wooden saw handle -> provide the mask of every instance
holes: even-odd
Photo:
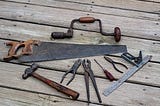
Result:
[[[21,43],[20,42],[16,42],[15,41],[11,42],[7,42],[6,43],[5,42],[6,46],[11,46],[8,52],[8,55],[7,56],[2,59],[4,60],[10,60],[14,58],[17,58],[19,56],[17,55],[16,54],[17,50],[21,47]]]
[[[14,41],[10,42],[6,42],[6,46],[11,46],[8,52],[8,55],[7,56],[2,59],[7,61],[15,58],[17,58],[22,55],[25,55],[32,54],[32,45],[34,44],[38,44],[39,42],[35,40],[28,40],[24,42],[18,42]],[[17,50],[18,51],[20,47],[23,47],[22,52],[19,54],[17,54]]]

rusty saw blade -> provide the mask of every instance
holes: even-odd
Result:
[[[66,59],[79,58],[93,56],[97,56],[109,54],[122,53],[127,52],[127,49],[125,45],[98,45],[80,44],[73,44],[61,43],[45,42],[41,42],[37,45],[32,45],[32,49],[32,53],[29,54],[24,52],[23,51],[31,52],[31,46],[29,50],[27,49],[29,48],[28,45],[31,44],[28,40],[29,44],[24,47],[24,50],[22,50],[23,53],[22,53],[23,55],[18,58],[17,60],[20,62],[37,62],[42,61],[57,60]],[[12,53],[10,54],[14,54],[16,53]],[[28,54],[26,55],[24,55],[24,54]],[[13,46],[12,48],[14,48]]]

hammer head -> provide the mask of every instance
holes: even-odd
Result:
[[[36,71],[38,67],[38,65],[33,63],[30,68],[25,69],[25,71],[23,75],[22,76],[23,79],[26,79],[30,76],[32,76],[32,73]]]

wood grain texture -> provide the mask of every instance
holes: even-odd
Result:
[[[146,12],[144,11],[148,12],[159,13],[159,9],[160,9],[159,5],[160,5],[159,3],[147,2],[143,2],[146,0],[142,1],[144,0],[99,0],[101,1],[97,0],[62,0],[65,1],[69,1],[81,3],[85,3],[95,5],[93,4],[103,6],[113,7],[116,8],[116,7],[122,9],[127,9],[131,11],[137,11],[135,10],[139,11],[143,11]],[[158,1],[158,0],[154,0],[156,1]],[[153,1],[155,1],[153,0],[151,0]]]
[[[151,105],[154,101],[154,105],[156,106],[157,105],[158,106],[160,102],[160,98],[159,91],[160,93],[160,88],[153,87],[135,84],[127,83],[123,84],[120,88],[107,97],[103,97],[102,93],[104,89],[105,88],[111,84],[112,83],[104,79],[98,78],[96,78],[97,83],[101,96],[103,103],[103,104],[116,105],[124,106],[124,103],[129,106],[134,104],[135,105],[141,105],[139,104],[147,105]],[[26,80],[23,80],[21,77],[22,74],[24,69],[26,68],[26,66],[11,64],[4,63],[0,63],[2,67],[0,69],[1,70],[0,72],[2,76],[0,79],[1,80],[0,85],[3,85],[15,88],[21,89],[38,92],[45,93],[52,95],[58,95],[62,97],[66,97],[62,94],[58,93],[58,92],[42,83],[31,77]],[[77,75],[73,82],[68,86],[73,89],[74,89],[80,93],[79,101],[80,100],[86,101],[86,94],[84,90],[85,88],[84,79],[82,75]],[[37,72],[38,73],[50,79],[59,82],[61,77],[60,76],[64,73],[55,71],[54,70],[38,69]],[[90,82],[90,86],[91,100],[92,102],[97,103],[98,101],[92,85]],[[148,101],[152,101],[152,103],[150,102]],[[17,70],[12,70],[15,69]]]
[[[11,89],[4,88],[0,88],[0,105],[3,106],[75,106],[76,103],[76,106],[87,106],[87,103],[83,102],[75,101],[67,99],[66,99],[59,97],[48,95],[34,93],[23,91]]]
[[[131,11],[131,9],[126,9],[122,8],[122,5],[121,8],[113,7],[108,6],[107,3],[105,5],[104,3],[102,4],[107,6],[102,6],[98,4],[100,2],[90,3],[82,3],[85,1],[77,1],[79,2],[73,1],[74,2],[70,1],[66,1],[52,0],[53,1],[49,0],[28,0],[30,1],[26,0],[5,0],[8,1],[21,3],[25,3],[35,5],[47,6],[55,8],[57,8],[70,9],[76,11],[81,11],[93,13],[101,14],[116,15],[114,16],[126,17],[142,19],[147,20],[159,21],[159,15],[154,13],[154,12],[152,13],[147,11],[141,12],[143,11]],[[142,2],[140,5],[145,6]],[[111,2],[113,1],[109,1],[107,2]],[[154,6],[154,4],[151,5]],[[132,2],[131,0],[130,2]]]
[[[147,20],[137,19],[122,17],[109,15],[105,15],[87,12],[80,11],[76,11],[64,9],[54,8],[37,6],[33,5],[21,4],[4,2],[0,1],[0,6],[1,18],[5,18],[9,19],[25,21],[36,23],[45,24],[62,27],[69,27],[71,20],[77,18],[88,15],[97,18],[101,19],[103,24],[103,28],[105,32],[113,32],[114,27],[119,26],[121,29],[122,35],[124,35],[136,37],[151,39],[160,40],[159,34],[160,32],[159,26],[160,28],[160,23],[156,21],[151,21]],[[75,28],[86,30],[96,31],[99,32],[98,22],[94,24],[74,24]],[[65,16],[65,20],[64,18]]]

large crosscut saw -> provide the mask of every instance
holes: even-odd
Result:
[[[37,62],[42,61],[57,60],[66,59],[79,58],[93,56],[97,56],[110,54],[121,53],[127,52],[127,49],[125,45],[101,45],[77,44],[60,43],[46,42],[42,42],[35,40],[27,40],[29,41],[19,42],[7,42],[6,45],[11,47],[6,57],[4,57],[4,60],[11,60],[14,58],[15,58],[20,62]],[[17,54],[18,49],[21,48],[22,46],[22,52],[19,54]]]

